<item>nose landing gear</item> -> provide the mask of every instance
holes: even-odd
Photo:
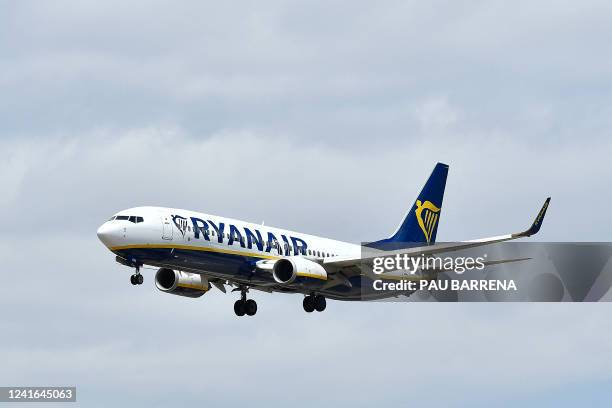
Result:
[[[325,310],[326,306],[326,300],[324,296],[311,294],[305,297],[303,301],[303,307],[306,312],[309,313],[313,312],[315,310],[321,312]]]
[[[140,273],[140,266],[136,266],[135,269],[135,273],[130,277],[130,281],[132,285],[140,285],[143,283],[144,279],[142,275]]]
[[[255,300],[246,298],[247,289],[243,287],[240,288],[241,294],[241,299],[237,300],[234,305],[234,311],[236,315],[240,317],[245,315],[252,316],[256,314],[257,310],[257,304]]]

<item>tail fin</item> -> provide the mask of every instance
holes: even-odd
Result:
[[[441,163],[437,163],[425,185],[418,196],[415,202],[394,234],[389,238],[374,242],[368,245],[375,247],[395,248],[408,246],[411,244],[431,244],[435,242],[436,238],[438,223],[441,213],[444,192],[448,171],[448,165]]]

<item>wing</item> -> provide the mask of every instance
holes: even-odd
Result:
[[[549,196],[545,201],[541,209],[535,219],[530,228],[522,232],[455,243],[442,243],[431,245],[408,248],[390,251],[375,250],[368,248],[366,256],[356,258],[341,258],[337,257],[325,259],[323,265],[331,269],[336,268],[341,269],[346,268],[357,267],[365,262],[371,261],[375,258],[382,256],[393,256],[406,254],[410,256],[430,255],[439,253],[443,253],[460,250],[513,240],[534,235],[540,230],[543,220],[551,199]]]

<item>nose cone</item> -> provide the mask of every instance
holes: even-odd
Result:
[[[117,239],[118,237],[118,230],[108,222],[106,222],[97,229],[97,235],[101,242],[106,246],[110,248]]]

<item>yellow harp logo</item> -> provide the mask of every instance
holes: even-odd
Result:
[[[437,221],[439,217],[440,208],[437,207],[429,201],[425,201],[423,204],[420,200],[417,200],[416,203],[417,208],[415,212],[418,223],[425,236],[427,243],[430,243],[431,239],[432,232],[434,231]]]

